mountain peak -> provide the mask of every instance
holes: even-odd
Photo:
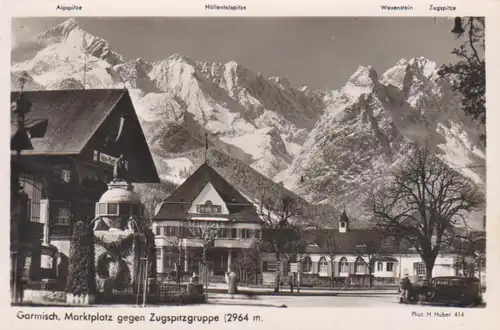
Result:
[[[365,93],[370,93],[379,81],[378,75],[372,66],[359,66],[355,73],[349,78],[346,84],[342,89],[344,95],[348,96],[354,99]]]
[[[429,78],[433,77],[436,73],[437,65],[436,63],[422,56],[418,57],[413,57],[408,60],[404,58],[398,61],[395,66],[385,71],[382,75],[382,83],[386,85],[392,85],[401,88],[405,85],[405,81],[411,78],[415,75],[422,77]]]
[[[38,34],[37,39],[40,43],[48,45],[56,42],[60,42],[70,34],[70,32],[80,28],[77,22],[74,18],[69,18],[61,23]]]

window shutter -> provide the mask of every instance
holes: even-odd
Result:
[[[335,264],[331,261],[330,261],[326,264],[328,264],[327,267],[327,274],[330,278],[332,274],[332,264]]]
[[[349,274],[354,274],[355,272],[355,263],[351,262],[349,262]]]

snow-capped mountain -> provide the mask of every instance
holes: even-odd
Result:
[[[28,72],[27,89],[116,88],[128,87],[160,173],[165,179],[181,182],[199,161],[205,132],[209,134],[211,144],[214,148],[251,167],[265,176],[279,182],[310,201],[357,207],[363,188],[404,158],[411,141],[429,141],[438,148],[443,159],[483,187],[485,180],[485,149],[479,146],[477,129],[460,109],[460,102],[453,94],[449,85],[436,74],[436,64],[424,58],[402,60],[380,76],[372,67],[360,67],[340,90],[315,91],[303,86],[297,89],[284,77],[265,77],[234,62],[220,63],[199,61],[177,54],[170,55],[161,61],[150,63],[142,59],[128,59],[114,51],[108,42],[81,29],[73,18],[40,34],[12,51],[12,89],[18,89],[20,72]]]
[[[450,165],[484,188],[485,181],[485,150],[478,145],[479,133],[477,129],[460,109],[460,102],[452,93],[448,83],[439,78],[436,72],[436,64],[424,58],[415,58],[408,60],[403,59],[380,76],[372,67],[359,67],[333,99],[326,107],[324,113],[311,132],[298,155],[289,168],[277,177],[283,179],[287,187],[310,200],[332,204],[338,207],[344,205],[354,212],[358,210],[362,213],[361,203],[369,185],[375,180],[384,177],[391,168],[407,156],[412,142],[428,143]]]

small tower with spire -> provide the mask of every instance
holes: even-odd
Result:
[[[344,233],[348,231],[349,227],[349,219],[346,213],[345,206],[343,212],[341,215],[339,221],[339,232]]]

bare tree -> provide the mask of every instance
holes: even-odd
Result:
[[[425,264],[427,279],[431,279],[436,258],[449,236],[460,221],[465,221],[465,217],[472,211],[483,205],[484,196],[472,182],[447,165],[427,148],[417,146],[410,155],[408,161],[395,171],[392,176],[386,181],[385,186],[374,192],[370,203],[378,228],[392,236],[407,240],[417,250]]]
[[[327,229],[317,233],[316,238],[316,242],[320,247],[325,249],[327,254],[330,259],[330,268],[331,272],[330,283],[330,287],[334,287],[334,261],[336,256],[338,252],[338,246],[335,235],[335,231],[332,229]]]
[[[263,242],[271,253],[275,256],[277,264],[276,273],[275,292],[279,292],[281,280],[280,268],[279,266],[284,260],[287,254],[295,256],[301,253],[305,248],[305,244],[303,238],[303,233],[308,225],[304,220],[303,215],[303,207],[295,198],[283,195],[277,198],[272,196],[263,196],[260,201],[258,213],[263,223]]]
[[[261,267],[261,255],[262,241],[257,241],[248,249],[243,249],[238,257],[236,261],[237,268],[246,274],[253,274],[253,284],[257,286]]]
[[[477,268],[480,274],[484,261],[486,244],[484,235],[480,233],[472,231],[468,231],[464,233],[455,235],[452,240],[452,245],[453,251],[457,253],[458,257],[455,261],[454,265],[457,270],[462,272],[463,276],[470,277],[474,277]]]
[[[177,237],[169,237],[166,242],[164,246],[164,258],[169,260],[174,261],[177,266],[173,269],[169,269],[170,276],[173,270],[178,272],[182,268],[183,248],[183,238]]]
[[[357,244],[356,248],[358,256],[363,262],[368,272],[367,276],[368,274],[369,287],[373,287],[373,278],[372,276],[375,264],[374,260],[378,255],[380,251],[382,237],[378,235],[374,235],[368,238]]]
[[[330,287],[334,287],[334,262],[335,258],[338,253],[338,243],[335,236],[336,231],[332,229],[326,229],[316,234],[316,243],[321,247],[325,248],[326,252],[330,259],[330,269],[331,273],[330,282]],[[310,217],[313,223],[321,227],[327,226],[332,223],[332,219],[338,218],[340,214],[334,209],[328,205],[315,205],[312,209],[312,213]]]
[[[189,236],[194,237],[197,242],[201,244],[202,250],[201,260],[203,275],[203,279],[207,290],[209,281],[208,274],[207,257],[207,253],[209,249],[213,248],[216,239],[221,237],[222,226],[219,222],[201,221],[190,221],[188,225]]]

